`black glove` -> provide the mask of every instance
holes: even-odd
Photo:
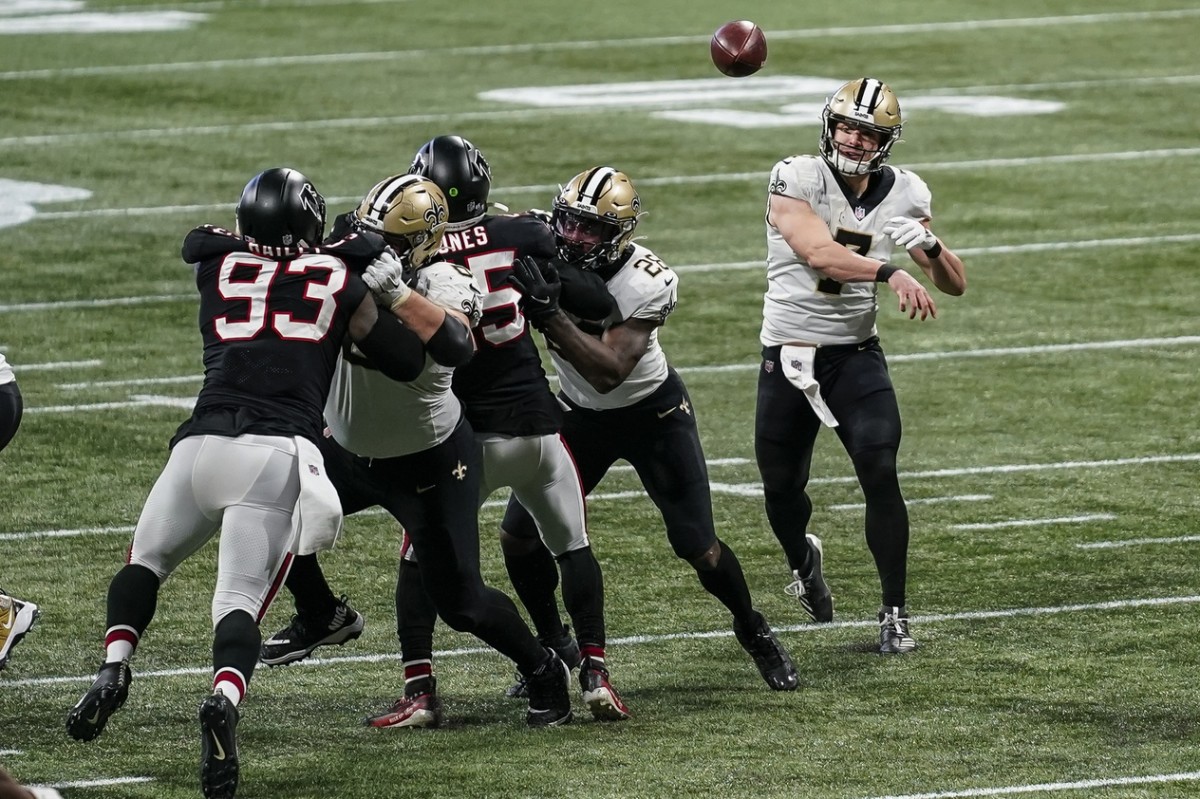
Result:
[[[558,302],[562,287],[557,271],[551,263],[540,264],[532,256],[524,256],[513,261],[513,270],[507,281],[523,294],[520,306],[532,325],[540,329],[550,318],[560,311]]]

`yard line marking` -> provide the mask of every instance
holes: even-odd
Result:
[[[198,294],[154,295],[100,299],[90,299],[55,301],[23,303],[0,305],[0,313],[13,312],[52,310],[103,308],[161,302],[170,302],[186,300],[195,300]]]
[[[1009,520],[981,523],[967,523],[950,525],[951,529],[960,530],[983,530],[1065,524],[1084,523],[1096,521],[1109,521],[1118,518],[1114,513],[1100,513],[1071,516],[1031,519]]]
[[[1109,460],[1083,461],[1055,463],[1013,464],[913,472],[903,471],[899,475],[901,479],[935,478],[998,473],[1034,472],[1046,470],[1103,468],[1200,461],[1200,453],[1150,456]],[[0,533],[0,541],[71,537],[92,534],[128,533],[134,530],[133,525]],[[588,502],[634,499],[647,496],[643,490],[592,493],[588,498]],[[731,487],[730,493],[740,496],[761,496],[761,483],[731,484],[713,483],[714,486]],[[857,482],[857,477],[852,475],[815,478],[809,480],[810,484],[841,484]],[[754,461],[746,458],[725,458],[706,461],[708,466],[748,465]],[[503,507],[508,499],[493,499],[484,503],[485,508]],[[362,511],[352,516],[385,515],[386,511],[376,508]],[[616,466],[613,470],[632,471],[631,466]],[[989,495],[963,495],[967,497],[985,498]],[[921,500],[910,500],[909,504],[917,503]],[[751,493],[751,489],[757,489],[757,494]]]
[[[152,777],[121,777],[119,778],[105,778],[86,780],[59,782],[50,784],[31,786],[32,787],[44,787],[57,789],[70,788],[106,787],[118,785],[148,783],[156,780]]]
[[[1136,349],[1169,346],[1188,346],[1200,344],[1200,336],[1180,336],[1166,338],[1134,339],[993,348],[942,351],[887,355],[888,363],[896,363],[963,358],[977,358],[1016,355],[1033,355],[1094,350],[1123,349]],[[732,364],[709,366],[674,367],[681,374],[693,374],[756,370],[761,367],[759,362],[748,364]]]
[[[905,500],[907,506],[939,504],[953,502],[970,502],[987,501],[993,499],[993,495],[987,494],[967,494],[939,497],[909,499]],[[861,510],[866,508],[865,503],[848,503],[844,504],[835,504],[828,507],[829,510],[836,511]]]
[[[67,390],[116,387],[134,385],[156,385],[190,383],[203,380],[204,374],[202,374],[169,377],[149,378],[138,378],[130,379],[56,384],[56,388]]]
[[[18,756],[24,754],[22,750],[12,749],[0,749],[0,756]]]
[[[922,626],[935,623],[1002,619],[1072,613],[1193,604],[1200,603],[1200,595],[1114,600],[1097,603],[921,615],[913,615],[911,619]],[[726,638],[734,636],[731,629],[636,635],[609,640],[617,645],[648,644],[666,641]],[[290,668],[323,666],[344,663],[374,663],[400,660],[400,652],[310,658],[290,664]],[[878,628],[878,621],[871,619],[773,626],[777,632],[817,632],[825,630],[856,628]],[[0,689],[85,682],[92,682],[95,673],[86,675],[29,678],[0,681]],[[141,672],[137,674],[138,679],[211,674],[211,666],[204,666]],[[500,654],[490,647],[465,647],[434,652],[436,658],[483,654]]]
[[[28,371],[49,371],[61,369],[65,369],[95,367],[102,365],[104,361],[97,359],[86,360],[21,364],[13,365],[14,372],[18,374]]]
[[[993,788],[982,788],[929,793],[881,796],[872,799],[965,799],[971,797],[983,797],[1086,789],[1200,780],[1200,771],[1168,774],[1126,777],[1102,778],[1070,782],[1047,783]]]
[[[355,52],[197,61],[9,71],[0,73],[0,80],[151,74],[231,68],[259,70],[270,67],[315,66],[334,64],[382,62],[418,58],[478,56],[589,50],[633,47],[708,44],[712,33],[698,34],[575,41],[449,47],[406,50]],[[773,41],[822,39],[837,36],[856,37],[881,35],[890,36],[928,33],[932,31],[953,32],[1068,25],[1123,23],[1193,18],[1200,15],[1200,9],[1184,8],[1170,10],[1103,13],[881,25],[772,30],[771,35]]]
[[[1146,545],[1160,544],[1200,542],[1200,535],[1184,535],[1186,536],[1135,539],[1082,543],[1076,543],[1076,547],[1082,549],[1107,549]]]

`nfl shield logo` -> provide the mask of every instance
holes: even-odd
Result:
[[[315,465],[309,463],[308,468],[311,474],[316,476],[320,476],[320,472],[319,468]]]
[[[857,220],[861,220],[865,217],[866,213],[866,209],[862,206],[858,206],[854,208],[854,214]]]
[[[765,360],[763,364],[764,371],[768,373],[772,373],[774,369],[774,362],[770,360]]]

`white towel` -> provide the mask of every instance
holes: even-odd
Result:
[[[299,527],[297,555],[309,555],[333,547],[342,529],[343,519],[340,500],[336,490],[326,474],[322,455],[317,446],[304,437],[296,437],[298,470],[300,483],[300,495],[293,513],[293,540],[295,540],[295,526]]]
[[[785,377],[802,392],[822,423],[831,428],[838,426],[838,422],[820,395],[820,386],[814,375],[814,363],[817,347],[811,346],[782,345],[780,352],[780,361]]]

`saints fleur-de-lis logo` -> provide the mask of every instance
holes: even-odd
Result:
[[[451,470],[453,475],[457,480],[462,481],[465,479],[468,470],[466,465],[459,461],[455,469]]]

